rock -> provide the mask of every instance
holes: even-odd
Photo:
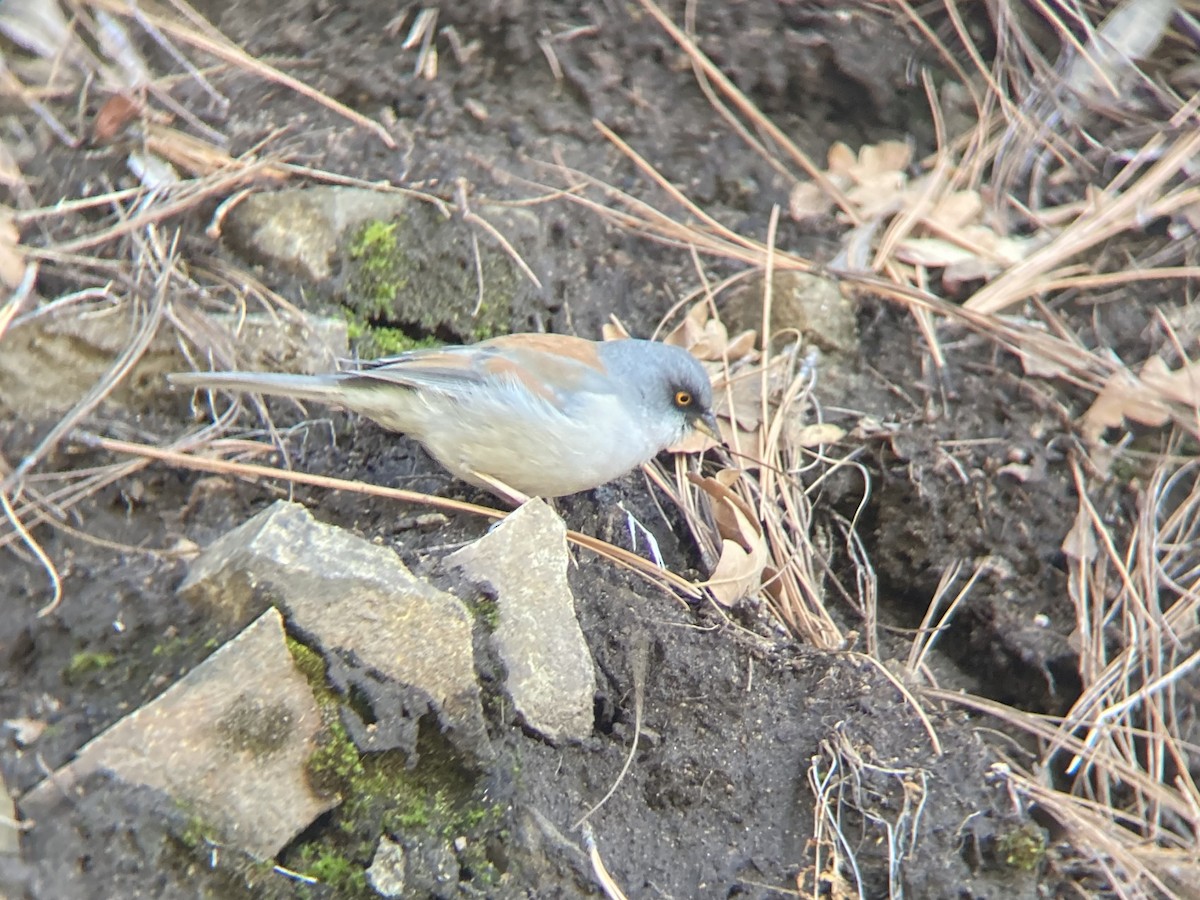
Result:
[[[389,900],[399,900],[405,896],[405,853],[403,847],[386,836],[381,837],[369,868],[366,873],[367,882],[377,894]]]
[[[283,267],[313,282],[329,280],[339,248],[349,231],[371,220],[387,220],[401,214],[415,202],[401,194],[379,192],[361,188],[321,186],[252,194],[235,207],[225,219],[224,232],[233,249],[248,258],[268,266]]]
[[[492,638],[498,654],[507,669],[506,690],[527,725],[551,741],[582,740],[592,732],[596,683],[592,658],[575,614],[574,601],[566,576],[569,560],[564,522],[541,500],[530,500],[481,539],[447,557],[445,564],[460,567],[470,579],[489,585],[496,598],[499,619]]]
[[[78,310],[68,310],[62,315],[37,318],[11,328],[4,336],[4,351],[0,355],[0,416],[38,421],[59,415],[83,399],[106,374],[131,340],[139,324],[129,303],[97,316],[80,315]],[[331,371],[339,358],[348,354],[347,323],[339,319],[308,318],[303,324],[281,317],[256,314],[243,317],[211,314],[192,322],[191,332],[201,344],[196,350],[201,359],[210,355],[221,366],[303,372]],[[161,395],[165,388],[164,374],[186,368],[189,364],[179,352],[177,335],[165,328],[151,339],[146,351],[112,395],[118,402],[129,404]]]
[[[282,611],[291,627],[328,660],[330,677],[344,690],[357,686],[372,706],[373,724],[347,718],[347,729],[360,748],[376,750],[400,748],[414,761],[418,720],[432,708],[453,744],[473,762],[490,760],[494,752],[488,739],[474,667],[471,617],[461,601],[413,576],[392,550],[315,520],[302,505],[279,501],[210,545],[193,563],[179,591],[191,601],[202,604],[227,621],[241,622],[272,602]]]
[[[463,896],[460,892],[460,866],[449,845],[438,837],[410,842],[406,846],[406,864],[408,896],[437,898]]]
[[[398,194],[335,186],[290,189],[252,195],[232,210],[224,223],[232,250],[275,271],[285,270],[301,280],[306,292],[325,301],[340,303],[352,310],[357,321],[417,335],[436,335],[443,339],[467,342],[513,330],[512,309],[542,303],[541,291],[494,236],[499,233],[517,253],[527,254],[543,239],[540,219],[528,210],[480,202],[471,212],[494,230],[450,216],[446,208]]]
[[[581,886],[594,884],[595,876],[590,860],[578,843],[567,837],[549,817],[534,805],[517,809],[509,845],[511,870],[515,883],[538,885],[574,884]]]
[[[801,334],[805,341],[834,356],[852,356],[857,354],[859,345],[855,304],[843,295],[837,280],[794,271],[778,271],[773,276],[770,331],[772,336],[788,329]],[[746,330],[762,331],[763,279],[761,275],[749,279],[727,294],[721,308],[721,317],[731,336]]]
[[[270,610],[149,704],[128,715],[80,749],[75,759],[34,788],[21,803],[26,816],[37,819],[53,814],[56,805],[72,797],[78,785],[93,772],[108,771],[126,783],[160,789],[235,845],[261,858],[271,858],[316,818],[335,804],[337,798],[318,797],[309,785],[305,767],[322,727],[321,713],[303,675],[297,670],[286,645],[282,619],[277,611]]]

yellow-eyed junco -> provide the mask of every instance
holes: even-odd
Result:
[[[415,351],[364,364],[352,370],[320,375],[236,372],[173,373],[169,381],[178,386],[234,389],[318,401],[344,407],[417,439],[438,462],[464,481],[494,489],[493,480],[530,496],[555,497],[597,487],[644,463],[696,429],[719,440],[709,378],[698,361],[682,348],[638,339],[597,342],[560,334],[508,334],[476,344]]]

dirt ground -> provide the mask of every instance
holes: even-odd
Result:
[[[1015,898],[1051,896],[1071,879],[1070,852],[988,778],[997,757],[992,725],[953,708],[930,708],[942,755],[901,693],[857,653],[824,654],[787,639],[755,608],[724,618],[706,605],[688,607],[584,552],[570,575],[583,628],[600,671],[596,733],[581,745],[551,746],[523,730],[501,704],[488,710],[500,762],[465,789],[497,812],[463,832],[486,853],[469,859],[435,835],[410,846],[416,871],[453,873],[412,887],[411,897],[565,897],[602,895],[574,821],[617,778],[633,735],[633,648],[649,647],[642,738],[628,777],[591,824],[608,872],[630,897],[766,897],[813,892],[814,865],[832,850],[814,845],[814,773],[857,760],[841,827],[854,840],[864,897]],[[282,129],[272,144],[297,162],[360,178],[448,193],[463,178],[477,199],[526,199],[556,159],[628,191],[649,190],[591,122],[604,121],[714,216],[744,233],[763,235],[773,204],[787,205],[787,186],[713,111],[673,42],[632,6],[609,3],[484,2],[445,5],[438,20],[471,49],[457,59],[443,33],[436,79],[413,77],[413,57],[387,29],[393,11],[373,2],[247,0],[196,4],[225,35],[390,129],[398,151],[287,90],[226,69],[213,82],[233,102],[220,127],[236,154]],[[830,418],[851,426],[866,415],[889,424],[888,435],[866,442],[860,457],[874,480],[860,533],[877,574],[884,657],[901,656],[950,562],[989,558],[989,573],[940,640],[930,665],[941,683],[1031,710],[1061,713],[1079,692],[1060,545],[1075,515],[1074,488],[1061,446],[1072,438],[1059,408],[1074,399],[1029,387],[1016,364],[977,339],[948,331],[946,379],[931,377],[921,337],[905,312],[865,297],[858,310],[861,342],[851,393],[825,398]],[[38,535],[64,577],[64,603],[44,619],[45,573],[29,559],[10,556],[0,569],[0,709],[5,719],[39,719],[49,726],[31,748],[6,739],[0,758],[8,788],[19,797],[103,729],[156,695],[231,635],[174,594],[187,565],[164,550],[184,538],[203,546],[280,496],[280,488],[151,467],[76,508],[70,524],[108,545],[47,529]],[[0,891],[15,897],[370,897],[361,877],[383,827],[387,800],[357,817],[336,810],[313,825],[277,862],[291,871],[311,871],[315,852],[346,860],[350,870],[309,885],[189,833],[189,816],[147,793],[98,777],[68,816],[38,823],[24,836],[24,853],[0,870]],[[696,23],[702,48],[797,142],[819,160],[830,143],[909,139],[925,150],[932,130],[904,70],[921,45],[867,8],[844,15],[837,4],[702,4]],[[612,314],[645,336],[677,298],[697,284],[688,252],[650,243],[606,224],[576,204],[538,205],[539,242],[520,248],[546,289],[512,314],[511,331],[543,329],[595,337]],[[293,442],[294,468],[476,499],[406,440],[337,413],[332,435]],[[482,535],[487,523],[461,516],[423,529],[410,509],[359,497],[303,489],[295,495],[321,519],[393,546],[413,569],[435,575],[442,549]],[[699,578],[699,558],[676,521],[661,518],[639,475],[558,504],[570,528],[622,542],[623,502],[656,529],[669,567]],[[71,150],[49,141],[32,178],[40,206],[77,194],[86,180],[127,181],[120,152]],[[163,440],[191,415],[186,398],[165,391],[150,408],[101,407],[87,427]],[[182,254],[192,265],[233,256],[203,231],[215,203],[183,220]],[[777,242],[820,260],[837,250],[829,232],[783,220]],[[4,422],[0,442],[6,459],[19,461],[52,422]],[[854,515],[858,495],[831,490],[818,519]],[[68,442],[55,462],[64,469],[108,461]],[[294,277],[260,268],[255,274],[268,286],[297,301]],[[1090,324],[1096,333],[1134,339],[1100,307]],[[1026,836],[1055,850],[1027,864],[1013,848]],[[1017,460],[1037,475],[1023,482],[998,471]],[[888,872],[889,839],[904,848],[901,871]],[[853,897],[830,879],[817,894]],[[552,41],[558,79],[538,39]],[[852,630],[856,614],[844,607],[834,613]],[[39,290],[51,298],[59,288],[49,276]]]

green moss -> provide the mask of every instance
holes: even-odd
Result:
[[[357,317],[353,312],[345,310],[348,340],[353,344],[358,357],[366,359],[395,356],[414,350],[434,348],[442,345],[442,342],[432,338],[414,338],[402,329],[383,325],[373,325],[369,321]]]
[[[190,631],[185,634],[169,637],[155,644],[149,653],[153,659],[173,665],[185,664],[197,661],[220,647],[223,642],[222,638],[211,634],[206,638],[203,632]]]
[[[176,636],[154,646],[151,653],[152,657],[157,658],[179,655],[186,649],[188,642],[182,637]]]
[[[432,338],[420,339],[413,338],[400,329],[383,326],[370,328],[369,334],[375,344],[379,356],[392,356],[413,350],[434,348],[440,346],[442,342]]]
[[[324,727],[318,738],[318,746],[306,762],[306,768],[310,781],[315,789],[324,794],[343,793],[352,786],[355,781],[363,776],[364,770],[360,754],[339,720],[340,699],[328,684],[326,664],[320,653],[290,635],[286,639],[288,649],[299,672],[305,677],[322,712]]]
[[[96,673],[112,667],[116,662],[116,655],[107,652],[81,651],[74,655],[63,673],[64,679],[71,683],[77,683]]]
[[[342,303],[350,312],[350,339],[366,344],[359,348],[362,355],[390,355],[428,343],[419,336],[439,335],[454,340],[477,341],[509,331],[511,313],[521,277],[513,260],[501,250],[482,240],[477,247],[464,239],[461,227],[448,222],[434,209],[417,205],[408,213],[387,221],[369,221],[353,232],[347,243],[348,266]],[[479,301],[480,279],[484,296]]]
[[[172,818],[168,832],[170,839],[159,865],[187,872],[203,869],[204,873],[197,896],[222,898],[228,900],[243,898],[258,900],[294,900],[296,895],[289,883],[282,880],[274,870],[274,860],[256,858],[238,848],[238,844],[194,811],[188,803],[176,803],[180,816]]]
[[[501,824],[505,809],[485,801],[477,788],[476,774],[461,767],[456,753],[437,728],[422,728],[418,740],[418,762],[414,766],[401,751],[360,754],[340,721],[341,706],[347,701],[331,690],[327,682],[325,661],[319,653],[289,636],[288,646],[297,666],[311,685],[325,720],[318,747],[305,767],[314,789],[326,794],[337,793],[344,799],[331,815],[330,824],[312,839],[288,851],[282,863],[330,885],[338,897],[368,897],[364,874],[381,834],[403,835],[417,841],[435,841],[450,845],[459,836],[467,837],[466,849],[458,854],[459,862],[479,885],[491,884],[501,875],[486,857],[487,836]]]
[[[1046,836],[1044,831],[1034,823],[1026,822],[1018,828],[998,838],[997,843],[998,856],[1009,866],[1027,872],[1037,869],[1046,855]]]
[[[366,774],[361,756],[340,722],[335,718],[328,720],[319,740],[319,746],[307,760],[306,767],[309,778],[315,789],[324,794],[341,793],[354,790],[356,782]]]
[[[355,307],[360,316],[369,320],[394,317],[394,303],[397,296],[408,284],[396,233],[399,223],[375,220],[367,223],[359,229],[351,240],[349,248],[350,258],[357,263],[354,280],[356,301]]]
[[[303,847],[300,854],[300,870],[305,874],[316,879],[333,889],[339,898],[353,898],[374,896],[369,890],[366,881],[364,864],[334,850],[313,845]]]
[[[481,596],[468,606],[473,615],[483,626],[488,633],[494,633],[498,629],[500,613],[498,604],[495,599],[485,596]]]
[[[216,828],[207,822],[193,811],[188,817],[182,829],[176,837],[184,847],[190,851],[198,851],[219,843],[219,836]]]
[[[317,701],[330,700],[336,701],[328,685],[325,661],[319,652],[309,647],[300,641],[289,635],[286,639],[286,646],[297,668],[317,695]]]

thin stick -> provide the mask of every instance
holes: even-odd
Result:
[[[183,468],[238,477],[276,479],[323,489],[363,494],[500,520],[509,514],[497,509],[422,493],[326,476],[290,471],[273,467],[203,457],[142,444],[92,435],[77,433],[77,437],[86,445],[116,453],[148,458]],[[672,589],[692,598],[702,597],[702,588],[675,573],[660,569],[632,552],[580,532],[568,531],[567,538],[573,544],[601,555],[618,565],[635,572],[662,589]]]

